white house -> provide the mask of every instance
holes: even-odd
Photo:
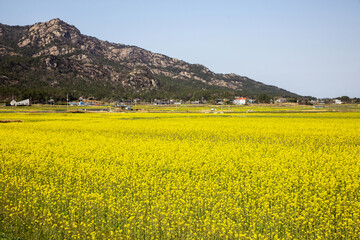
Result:
[[[285,98],[280,98],[275,101],[277,103],[283,103],[287,102],[287,99]]]
[[[240,98],[235,98],[235,101],[234,99],[233,104],[238,105],[242,105],[246,104],[246,97],[238,97]]]
[[[23,100],[18,102],[14,100],[13,99],[10,103],[11,106],[30,106],[30,100],[28,99]]]
[[[342,101],[338,99],[336,99],[334,100],[335,104],[342,104]]]

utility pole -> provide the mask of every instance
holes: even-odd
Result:
[[[67,92],[67,112],[69,109],[68,110],[69,107],[69,96]]]

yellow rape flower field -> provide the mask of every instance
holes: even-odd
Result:
[[[29,113],[0,113],[0,119],[17,119],[23,122],[0,123],[0,238],[15,239],[360,239],[360,112],[288,113],[233,113],[229,114],[177,113]]]

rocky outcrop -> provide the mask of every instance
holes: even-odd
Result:
[[[81,34],[79,30],[73,26],[69,25],[57,18],[43,23],[37,23],[30,27],[26,34],[21,38],[18,44],[19,47],[25,47],[31,45],[31,46],[44,47],[56,41],[65,39],[69,40],[72,44],[76,44],[80,43],[82,38]]]
[[[147,89],[151,89],[156,88],[159,84],[155,77],[149,69],[140,68],[142,69],[135,68],[129,73],[127,78],[123,81],[123,85],[131,87],[137,89],[142,89],[146,88]]]

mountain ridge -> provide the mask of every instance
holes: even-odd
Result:
[[[285,97],[293,97],[298,95],[277,87],[264,84],[236,74],[230,74],[214,73],[201,64],[193,64],[135,46],[116,43],[100,40],[94,37],[81,34],[80,30],[58,18],[45,22],[39,22],[32,25],[20,26],[11,26],[0,24],[0,78],[1,98],[7,98],[11,95],[41,99],[48,97],[62,98],[65,94],[70,92],[71,97],[88,96],[92,95],[97,98],[126,98],[130,97],[191,99],[224,97],[238,95],[249,96],[263,94]]]

